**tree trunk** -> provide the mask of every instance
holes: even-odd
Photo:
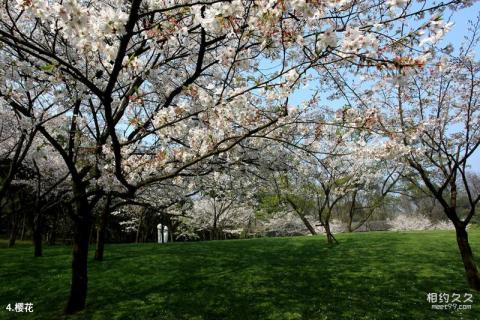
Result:
[[[106,201],[104,209],[102,212],[100,219],[99,226],[97,230],[97,235],[96,248],[94,260],[99,261],[103,261],[106,232],[107,222],[108,222],[108,218],[110,211],[110,205],[111,199],[110,195],[108,195]]]
[[[34,226],[33,234],[34,252],[34,256],[36,257],[40,257],[43,255],[42,248],[42,230],[40,223],[42,222],[37,222],[39,225]]]
[[[136,233],[135,242],[135,243],[139,243],[140,229],[140,225],[137,229]]]
[[[89,246],[94,244],[95,242],[94,243],[94,237],[95,239],[96,242],[96,234],[95,237],[94,236],[95,231],[93,227],[93,223],[92,226],[90,229],[90,233],[88,239],[89,239],[88,242]]]
[[[353,217],[351,216],[349,216],[347,227],[348,227],[348,232],[351,233],[354,231],[353,228],[352,223],[353,225]]]
[[[174,241],[173,233],[174,231],[173,224],[171,223],[169,223],[169,233],[168,235],[170,239],[169,239],[172,244]]]
[[[26,220],[26,213],[24,212],[22,220],[22,226],[20,240],[23,241],[24,239],[25,234]]]
[[[89,238],[92,225],[90,208],[86,199],[80,199],[76,201],[76,220],[74,225],[74,229],[72,269],[72,277],[70,294],[65,313],[70,314],[83,310],[85,308],[87,293],[88,278],[87,275],[87,264],[88,254]]]
[[[12,230],[11,230],[8,244],[8,248],[11,248],[15,246],[16,239],[17,235],[17,229],[15,225],[13,227],[12,225]]]
[[[468,239],[468,235],[465,227],[461,226],[456,226],[456,234],[457,242],[461,255],[465,270],[468,283],[471,288],[477,291],[480,291],[480,275],[476,266],[471,248]]]
[[[139,220],[139,224],[138,225],[135,239],[135,243],[139,243],[140,237],[140,231],[142,226],[143,218],[143,213],[142,213]]]
[[[41,257],[43,253],[42,250],[42,242],[43,220],[43,212],[39,212],[37,211],[32,213],[33,217],[31,222],[32,228],[32,235],[34,247],[34,257]]]
[[[326,233],[327,241],[329,244],[333,244],[333,236],[330,229],[329,223],[327,220],[324,224],[325,231]]]
[[[210,241],[211,240],[218,240],[217,237],[217,216],[215,206],[214,207],[215,211],[214,214],[214,218],[213,227],[211,231]]]
[[[314,228],[308,220],[303,214],[298,213],[299,216],[304,224],[312,235],[316,235],[317,234]]]
[[[352,232],[354,231],[353,228],[352,223],[353,225],[353,219],[355,211],[356,198],[357,194],[357,190],[355,190],[352,196],[352,199],[349,210],[348,228],[348,232]]]
[[[163,223],[162,223],[160,231],[161,233],[161,243],[163,244],[165,243],[164,234],[164,229],[165,227]]]
[[[58,208],[56,208],[54,212],[55,213],[53,217],[53,224],[51,227],[47,241],[48,241],[48,245],[55,245],[57,234],[57,226],[59,214]]]
[[[103,261],[104,252],[105,238],[105,227],[101,225],[100,225],[97,230],[96,250],[95,253],[94,260],[99,261]]]
[[[12,205],[13,210],[11,214],[12,216],[11,224],[11,228],[8,245],[8,248],[11,248],[15,246],[16,239],[18,234],[18,219],[17,214],[15,211],[15,207]]]
[[[324,226],[327,239],[327,243],[330,244],[338,244],[338,242],[331,231],[329,223],[329,218],[327,218],[323,225]]]
[[[58,216],[55,216],[55,221],[53,225],[53,227],[50,233],[48,240],[48,245],[53,246],[51,245],[55,245],[57,236],[57,232],[56,231],[57,225],[56,220]]]
[[[309,231],[312,235],[316,235],[317,234],[314,228],[310,223],[301,210],[296,204],[295,202],[288,197],[286,199],[290,204],[294,210],[300,218]]]

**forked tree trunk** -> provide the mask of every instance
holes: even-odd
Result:
[[[325,231],[326,233],[327,241],[329,244],[333,244],[335,240],[336,241],[332,233],[330,227],[328,219],[324,224]]]
[[[466,274],[467,281],[470,287],[471,288],[477,291],[480,291],[480,275],[476,266],[471,248],[469,243],[468,236],[466,229],[462,226],[455,226],[456,232],[457,243],[460,251]]]
[[[83,310],[85,308],[87,293],[88,278],[87,273],[87,264],[88,254],[89,238],[92,225],[90,208],[86,199],[80,199],[76,201],[76,212],[77,220],[74,225],[74,230],[72,268],[71,290],[65,313],[70,314]]]
[[[334,236],[332,232],[330,226],[330,224],[331,210],[327,215],[323,224],[323,226],[324,226],[328,244],[338,244],[338,242]]]

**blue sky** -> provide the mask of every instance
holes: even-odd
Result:
[[[477,1],[472,7],[456,12],[450,17],[450,21],[454,23],[450,32],[447,33],[443,41],[445,44],[450,43],[455,47],[459,47],[467,34],[468,28],[468,20],[476,21],[478,15],[480,11],[480,2]],[[308,88],[301,88],[294,93],[290,98],[290,103],[297,104],[311,96],[311,92]],[[480,173],[480,150],[476,150],[478,151],[470,158],[469,165],[472,171]],[[330,105],[334,104],[334,105],[338,104],[339,107],[343,105],[343,101],[338,100],[338,101],[329,102]],[[446,13],[443,18],[448,19],[449,17]],[[476,56],[479,56],[478,51]]]
[[[472,7],[454,13],[451,21],[455,23],[451,31],[446,35],[445,40],[454,44],[460,44],[464,37],[466,33],[468,26],[468,21],[470,20],[475,21],[480,10],[480,2],[477,1]]]
[[[445,41],[452,43],[456,47],[460,45],[464,38],[467,33],[469,20],[476,21],[478,15],[480,11],[480,2],[477,1],[473,6],[467,9],[462,10],[453,14],[451,21],[455,23],[451,30],[445,37]],[[471,170],[480,173],[480,150],[477,150],[470,159],[469,163]],[[479,53],[477,49],[476,55],[479,57]]]

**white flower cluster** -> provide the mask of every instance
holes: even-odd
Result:
[[[198,5],[193,7],[195,21],[199,24],[209,32],[216,34],[220,33],[225,30],[225,27],[228,26],[228,19],[237,15],[241,15],[244,11],[244,7],[241,0],[236,0],[227,3],[221,2],[215,3],[204,10],[202,14],[202,6]]]
[[[116,51],[116,38],[122,34],[124,30],[124,26],[128,19],[128,14],[125,13],[125,7],[120,0],[111,1],[111,5],[103,5],[100,3],[95,6],[87,6],[82,2],[75,0],[68,0],[60,2],[44,0],[33,1],[27,0],[17,0],[17,8],[29,11],[36,17],[51,25],[52,30],[59,30],[65,40],[71,42],[77,49],[86,54],[99,53],[105,53],[108,60],[112,60]]]
[[[328,48],[333,49],[337,46],[338,40],[338,38],[336,32],[333,28],[330,28],[325,31],[319,36],[316,44],[317,46],[317,51],[322,51]]]
[[[428,36],[420,40],[420,46],[428,45],[432,45],[436,44],[439,40],[443,38],[446,33],[450,30],[453,25],[453,22],[447,22],[443,20],[438,17],[433,17],[430,22],[427,23],[428,31]]]
[[[387,224],[390,226],[388,230],[395,231],[402,231],[439,230],[454,230],[454,226],[451,222],[447,221],[441,221],[437,223],[432,223],[427,217],[423,216],[413,215],[409,215],[401,214],[392,219],[387,220]]]
[[[346,54],[355,53],[362,53],[369,57],[376,58],[378,54],[379,42],[377,38],[373,34],[362,31],[357,27],[348,26],[345,31],[343,37],[341,50]]]

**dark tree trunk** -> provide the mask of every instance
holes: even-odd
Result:
[[[16,238],[17,240],[18,230],[18,217],[16,211],[15,213],[15,208],[12,204],[11,220],[11,227],[8,245],[8,248],[11,248],[15,246]]]
[[[140,217],[139,223],[138,225],[136,234],[135,243],[139,243],[140,238],[140,234],[142,226],[143,218],[143,212]]]
[[[57,228],[59,213],[58,208],[55,209],[53,219],[53,224],[50,230],[48,238],[48,245],[55,245],[56,240],[57,236]]]
[[[105,226],[100,225],[97,231],[96,251],[95,252],[94,260],[99,261],[103,261],[104,254],[105,238],[106,229]]]
[[[349,210],[348,228],[348,232],[353,232],[354,230],[352,224],[353,226],[353,219],[355,211],[356,198],[357,194],[357,190],[355,190],[352,196],[352,199]]]
[[[169,241],[173,243],[174,241],[173,233],[174,231],[173,223],[170,222],[168,225],[169,230],[168,235],[169,239],[170,237]]]
[[[41,225],[39,225],[34,227],[33,234],[34,252],[34,256],[36,257],[40,257],[43,255],[42,248],[42,229]]]
[[[217,237],[217,216],[218,218],[216,211],[214,213],[214,218],[213,227],[210,234],[210,240],[218,240]]]
[[[480,291],[480,275],[476,266],[471,248],[469,243],[468,236],[466,229],[462,226],[456,226],[456,234],[457,242],[461,255],[465,270],[468,283],[471,288],[477,291]]]
[[[17,235],[17,229],[16,225],[13,225],[11,230],[8,244],[8,248],[11,248],[15,246],[16,239]]]
[[[39,232],[35,233],[33,237],[34,247],[34,255],[35,257],[39,257],[43,256],[42,243],[42,237],[41,233],[37,233]]]
[[[330,229],[329,223],[327,220],[324,224],[325,231],[326,233],[327,241],[329,244],[333,244],[333,236]]]
[[[110,211],[110,205],[111,199],[110,195],[108,195],[106,201],[104,209],[102,212],[99,223],[99,226],[97,230],[97,238],[95,255],[94,259],[97,261],[103,261],[104,253],[105,241],[107,224],[108,222],[108,218]]]
[[[26,223],[26,213],[24,212],[22,220],[22,227],[21,231],[20,240],[23,241],[24,239]]]
[[[87,293],[88,278],[87,273],[87,264],[89,240],[92,225],[91,216],[91,212],[87,199],[80,199],[76,201],[76,220],[74,226],[72,269],[71,289],[69,298],[65,312],[68,314],[72,314],[82,310],[85,308]]]
[[[55,223],[52,230],[51,231],[48,240],[48,245],[53,246],[51,245],[55,245],[57,236],[56,227],[56,223]]]
[[[160,233],[161,231],[161,243],[163,244],[165,243],[164,234],[165,227],[163,223],[162,222]]]
[[[139,226],[136,232],[135,243],[139,243],[139,239],[140,233],[139,235],[140,231],[140,226]]]
[[[57,242],[57,238],[58,234],[57,230],[59,222],[58,221],[60,216],[64,214],[69,212],[67,207],[63,205],[61,207],[57,208],[56,208],[54,217],[53,218],[53,222],[49,235],[48,240],[48,244],[49,246],[53,246]]]
[[[348,228],[348,232],[352,233],[354,231],[353,228],[352,223],[353,225],[353,217],[351,216],[350,215],[347,226]]]
[[[34,257],[41,257],[43,253],[42,251],[43,221],[43,213],[38,211],[32,213],[33,217],[32,218],[32,235],[34,247]]]
[[[338,244],[338,242],[331,231],[329,223],[329,218],[323,223],[323,227],[324,226],[327,239],[328,244]]]
[[[164,243],[163,230],[163,225],[162,223],[159,233],[160,231],[159,235],[160,235],[159,243],[163,244]],[[157,234],[158,232],[158,226],[157,228]]]

